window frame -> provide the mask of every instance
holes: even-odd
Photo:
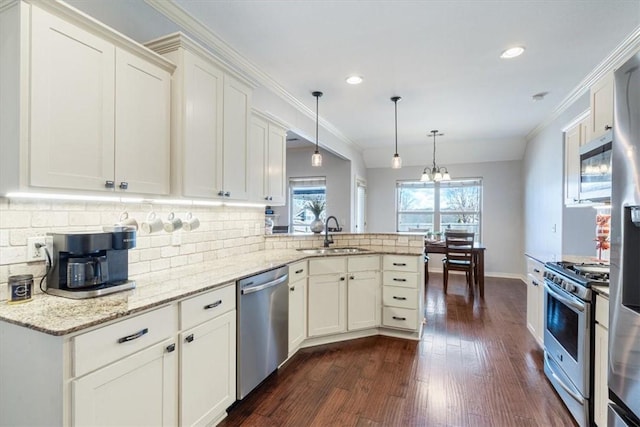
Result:
[[[476,237],[476,241],[482,241],[483,217],[483,200],[484,184],[482,177],[472,177],[468,178],[459,178],[448,181],[432,182],[424,182],[417,180],[396,180],[395,211],[396,232],[412,232],[407,230],[400,231],[400,215],[409,213],[426,214],[432,215],[433,219],[432,228],[429,232],[438,233],[444,233],[442,221],[442,217],[445,215],[468,214],[477,215],[478,219]],[[458,187],[464,187],[464,185],[455,186],[450,184],[469,182],[473,186],[478,188],[478,210],[467,211],[465,210],[442,210],[441,205],[442,191],[445,186]],[[401,188],[410,186],[428,188],[433,188],[433,210],[429,209],[407,211],[400,209],[399,197]],[[426,230],[420,230],[420,232],[426,232]]]

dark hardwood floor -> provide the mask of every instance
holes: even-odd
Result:
[[[570,415],[544,376],[542,354],[526,327],[526,287],[520,280],[486,278],[484,301],[469,296],[462,276],[451,276],[447,296],[442,293],[442,275],[432,274],[426,295],[424,334],[420,342],[384,337],[373,337],[303,349],[245,399],[234,406],[220,426],[552,426],[575,426]]]

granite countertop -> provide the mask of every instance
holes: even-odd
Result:
[[[125,316],[133,314],[233,282],[239,279],[307,258],[322,256],[345,256],[344,254],[328,255],[308,255],[294,249],[272,249],[218,259],[195,265],[181,267],[129,277],[137,283],[135,289],[95,298],[76,300],[44,294],[35,295],[32,301],[22,304],[10,305],[0,302],[0,320],[56,336],[66,335]],[[361,248],[370,251],[357,255],[378,254],[391,254],[422,255],[422,248],[402,247],[362,246]]]

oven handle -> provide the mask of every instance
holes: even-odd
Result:
[[[561,378],[559,378],[553,370],[553,366],[549,365],[551,372],[551,374],[557,383],[572,397],[578,402],[582,405],[584,405],[585,401],[583,397],[576,393],[572,390],[563,382]],[[545,356],[549,361],[553,362],[548,354],[545,351]]]
[[[551,287],[545,280],[545,288],[552,296],[568,306],[572,307],[581,312],[584,312],[586,306],[563,296],[551,288]]]

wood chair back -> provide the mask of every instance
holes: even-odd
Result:
[[[454,268],[457,266],[468,268],[472,265],[473,257],[472,251],[474,244],[474,233],[454,231],[449,231],[445,233],[446,258],[450,268]]]

